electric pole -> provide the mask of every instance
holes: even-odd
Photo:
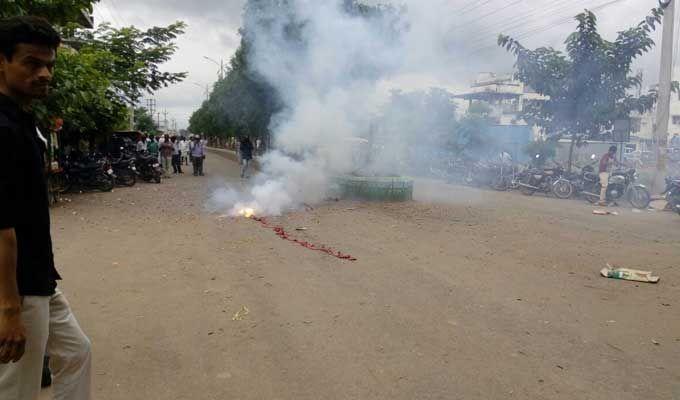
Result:
[[[168,114],[167,109],[164,109],[163,113],[164,117],[164,132],[165,130],[167,134],[168,128],[168,121],[167,116]]]
[[[667,148],[670,105],[674,39],[674,30],[675,0],[659,0],[660,5],[664,10],[662,48],[659,79],[658,101],[657,106],[655,139],[657,143],[657,170],[655,174],[655,185],[658,175],[664,172],[666,168]]]

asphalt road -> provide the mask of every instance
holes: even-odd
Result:
[[[158,185],[143,184],[109,193],[74,195],[52,211],[56,259],[65,280],[61,284],[82,325],[93,341],[96,400],[163,399],[317,399],[670,399],[680,395],[680,270],[680,216],[659,212],[637,212],[621,207],[619,216],[595,216],[585,203],[461,188],[433,182],[418,182],[416,202],[397,204],[330,202],[270,220],[301,239],[330,246],[359,258],[356,262],[343,261],[280,239],[272,231],[249,219],[223,219],[204,208],[215,187],[238,184],[236,164],[213,154],[206,161],[207,177],[198,178],[185,174]],[[655,285],[605,279],[598,275],[607,262],[631,268],[652,269],[662,280]]]

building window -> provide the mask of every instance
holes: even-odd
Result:
[[[672,117],[672,121],[673,125],[680,125],[680,115],[673,115]]]

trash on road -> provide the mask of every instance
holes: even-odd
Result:
[[[596,215],[618,215],[618,212],[612,211],[603,210],[599,209],[595,209],[597,210],[593,210],[593,214]]]
[[[305,227],[298,227],[297,226],[296,231],[306,231],[309,229]]]
[[[654,283],[659,283],[660,277],[656,276],[655,277],[651,271],[645,271],[623,268],[618,268],[607,264],[607,267],[601,270],[601,276],[608,278],[641,282]]]
[[[245,306],[243,306],[242,309],[235,313],[232,319],[234,321],[242,321],[249,313],[249,309]]]

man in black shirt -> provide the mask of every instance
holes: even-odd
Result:
[[[60,278],[54,266],[44,160],[44,144],[38,136],[35,122],[30,112],[31,101],[47,96],[60,40],[58,33],[43,19],[32,17],[17,17],[0,20],[0,141],[2,145],[0,157],[0,399],[35,400],[40,390],[43,355],[49,354],[54,377],[54,395],[57,400],[77,400],[90,398],[90,367],[91,363],[90,342],[80,328],[56,282]]]

